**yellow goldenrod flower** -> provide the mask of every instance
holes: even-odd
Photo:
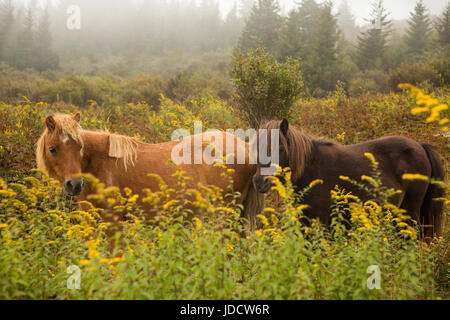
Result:
[[[83,259],[85,260],[80,260],[79,263],[80,265],[85,266],[89,266],[91,262],[92,261],[88,260]]]
[[[262,222],[264,226],[268,226],[269,224],[269,223],[267,219],[264,215],[260,214],[256,216],[261,219],[261,223]]]
[[[405,173],[407,174],[403,174],[402,177],[403,180],[418,180],[429,181],[429,178],[426,176],[419,174],[411,174]]]

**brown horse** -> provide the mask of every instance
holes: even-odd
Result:
[[[405,137],[395,136],[390,136],[352,145],[342,145],[310,136],[299,129],[290,125],[286,119],[279,121],[273,120],[262,125],[260,129],[267,129],[267,137],[271,136],[271,132],[275,129],[279,137],[279,166],[291,168],[293,184],[297,191],[302,190],[312,181],[316,179],[323,179],[323,184],[316,186],[302,200],[310,206],[306,213],[309,218],[318,218],[325,224],[330,225],[331,201],[330,192],[337,184],[363,200],[370,196],[365,192],[360,190],[351,183],[341,180],[339,176],[343,175],[355,180],[360,180],[361,176],[372,172],[370,160],[365,157],[364,153],[372,153],[379,165],[382,183],[389,188],[393,188],[403,191],[391,201],[403,209],[424,228],[423,237],[429,238],[436,234],[440,234],[443,206],[442,202],[432,200],[443,196],[444,190],[436,185],[423,181],[415,180],[411,181],[403,180],[402,175],[406,173],[415,173],[439,180],[444,180],[444,172],[439,155],[430,144],[418,143]],[[258,165],[257,174],[253,177],[254,185],[260,193],[267,193],[271,188],[271,182],[260,173],[262,166]],[[267,145],[271,141],[267,138]]]
[[[172,150],[176,147],[182,150],[187,150],[194,158],[195,154],[207,152],[211,146],[221,145],[226,150],[233,150],[227,145],[231,143],[237,156],[240,151],[246,159],[244,164],[227,164],[227,168],[235,170],[231,175],[233,179],[233,191],[241,193],[238,201],[244,205],[245,216],[249,218],[252,226],[257,211],[261,209],[263,196],[256,192],[251,182],[257,166],[249,164],[249,145],[236,136],[220,131],[216,131],[215,139],[206,133],[180,140],[157,144],[148,144],[139,142],[133,138],[102,131],[91,131],[82,129],[80,122],[80,112],[73,116],[62,114],[48,116],[45,120],[46,127],[37,144],[36,156],[38,168],[45,172],[51,177],[57,179],[62,183],[67,194],[77,196],[78,200],[84,200],[90,194],[95,192],[92,187],[86,184],[83,178],[76,178],[81,174],[91,174],[100,180],[106,187],[115,186],[121,188],[127,187],[141,196],[146,188],[155,191],[159,190],[159,180],[148,176],[149,173],[158,174],[170,188],[176,188],[178,180],[173,175],[177,168],[167,163],[172,155]],[[223,170],[212,164],[203,162],[199,164],[179,164],[180,168],[192,180],[187,182],[189,188],[197,188],[199,184],[206,186],[215,186],[225,190],[229,184],[229,180],[222,176]],[[195,138],[203,138],[204,143],[194,144]],[[151,217],[156,213],[146,212]]]

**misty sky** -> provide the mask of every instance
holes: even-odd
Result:
[[[417,1],[418,0],[385,0],[384,5],[391,14],[391,18],[396,20],[409,18],[409,13],[414,7]],[[351,6],[353,15],[354,15],[358,24],[364,23],[363,19],[369,17],[373,1],[359,0],[347,0],[348,4]],[[424,0],[424,4],[429,9],[431,14],[440,14],[448,2],[448,0]],[[288,11],[300,0],[278,0],[284,12]],[[233,0],[220,0],[222,9],[224,12],[229,10],[233,5],[235,1]],[[342,0],[334,0],[335,8],[338,8]],[[319,4],[324,0],[318,0]]]
[[[391,14],[389,18],[399,20],[408,18],[410,11],[412,11],[417,1],[418,0],[384,0],[384,5]],[[355,16],[357,24],[364,24],[364,18],[368,18],[371,12],[372,3],[376,0],[347,0],[348,4],[351,6],[353,15]],[[437,15],[441,13],[449,0],[424,0],[424,3],[429,10],[431,14]],[[222,13],[224,15],[229,11],[238,0],[219,0]],[[283,12],[286,13],[297,3],[302,0],[279,0]],[[336,10],[338,8],[342,0],[334,0],[335,8]],[[126,1],[138,2],[141,0],[123,0]],[[184,1],[189,2],[193,0],[174,0],[182,2]],[[45,3],[47,0],[39,0],[40,2]],[[14,0],[19,2],[28,0]],[[54,2],[58,2],[58,0],[48,0]],[[325,1],[323,0],[317,0],[320,3]],[[74,0],[74,4],[76,4],[76,0]],[[195,0],[199,2],[202,0]]]

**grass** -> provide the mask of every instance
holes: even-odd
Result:
[[[161,213],[155,221],[145,221],[144,214],[131,190],[105,189],[99,186],[97,198],[109,203],[106,213],[94,207],[81,211],[62,193],[59,183],[34,170],[33,144],[41,132],[43,119],[50,111],[73,112],[79,108],[69,105],[52,105],[28,102],[20,105],[0,104],[0,227],[0,298],[7,299],[449,299],[448,259],[449,229],[447,211],[443,236],[427,246],[415,237],[416,229],[403,211],[389,203],[392,190],[378,190],[376,171],[367,173],[372,179],[373,200],[364,202],[338,188],[333,191],[333,224],[329,230],[314,221],[308,227],[298,222],[303,218],[304,206],[295,203],[288,170],[284,172],[288,184],[275,183],[274,193],[279,195],[276,203],[269,196],[264,214],[258,217],[258,230],[248,234],[240,217],[240,206],[225,202],[207,187],[196,195],[196,201],[182,205],[169,201],[165,185],[145,198]],[[370,95],[348,99],[336,91],[328,99],[299,100],[292,115],[294,122],[312,132],[346,143],[354,143],[392,133],[402,134],[434,144],[448,161],[448,141],[442,136],[439,126],[427,123],[425,117],[411,115],[411,109],[417,106],[413,98],[404,94]],[[186,104],[179,104],[161,97],[161,107],[157,110],[143,103],[101,108],[92,103],[84,112],[83,127],[102,129],[106,127],[112,131],[135,136],[144,141],[157,142],[168,140],[172,131],[179,127],[191,128],[193,120],[201,120],[209,128],[243,127],[238,112],[218,99],[206,98],[193,100]],[[116,251],[112,253],[105,233],[108,225],[101,217],[104,213],[125,215]],[[369,266],[379,266],[381,274],[381,290],[367,288]],[[202,206],[204,213],[192,220],[186,218],[189,206]],[[68,289],[76,274],[80,274],[80,289]],[[448,102],[448,90],[435,93],[439,100]],[[350,229],[344,228],[344,219],[347,215],[352,223]],[[179,180],[186,178],[179,171]]]

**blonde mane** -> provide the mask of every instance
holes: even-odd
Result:
[[[280,131],[280,144],[282,144],[284,148],[288,152],[289,166],[291,168],[292,176],[293,181],[297,180],[303,173],[311,155],[312,151],[313,141],[311,137],[302,131],[302,130],[290,125],[287,134],[287,139]],[[276,120],[272,120],[263,125],[260,129],[266,129],[269,131],[273,129],[280,129],[281,121]]]
[[[119,158],[117,159],[123,158],[125,170],[126,172],[128,165],[134,166],[137,159],[137,150],[138,142],[136,138],[115,134],[109,134],[109,141],[110,145],[108,154],[110,157]]]
[[[73,139],[82,145],[81,155],[83,155],[84,142],[83,139],[83,130],[80,124],[72,116],[65,114],[56,114],[52,116],[55,124],[55,129],[51,132],[46,128],[40,137],[36,145],[36,156],[37,168],[46,173],[51,174],[45,163],[45,137],[48,135],[67,136]],[[106,131],[98,131],[109,135],[109,147],[108,156],[119,159],[123,159],[125,170],[126,172],[129,166],[134,166],[137,159],[137,154],[138,140],[134,138],[117,134],[113,134]]]

